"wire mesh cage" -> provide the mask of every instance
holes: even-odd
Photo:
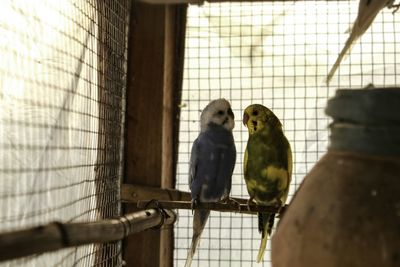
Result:
[[[118,216],[121,212],[120,187],[122,178],[125,99],[127,68],[127,33],[131,1],[92,0],[32,1],[4,0],[0,12],[0,148],[0,231],[5,232],[43,224],[53,221],[72,222],[84,222]],[[399,17],[385,10],[378,15],[370,29],[353,48],[348,58],[344,60],[329,86],[325,83],[326,75],[347,38],[349,28],[357,13],[357,1],[344,0],[340,1],[281,1],[229,3],[214,3],[188,7],[185,56],[185,68],[182,96],[176,188],[184,191],[188,190],[188,166],[191,144],[198,134],[200,112],[210,100],[223,97],[231,102],[237,120],[234,134],[238,155],[233,178],[232,196],[248,198],[243,176],[243,155],[248,135],[241,121],[242,112],[248,104],[259,103],[271,108],[283,122],[284,131],[292,146],[295,166],[289,196],[293,195],[305,175],[325,152],[328,144],[328,119],[324,113],[326,101],[337,88],[358,88],[373,84],[377,86],[391,86],[397,84],[399,37],[394,31],[400,22]],[[194,266],[254,266],[260,240],[255,216],[212,212],[194,259]],[[0,266],[123,266],[120,242],[97,245],[88,245],[51,252],[0,263]],[[188,211],[179,211],[180,219],[175,225],[174,262],[175,266],[183,266],[192,235],[192,214]],[[271,266],[268,252],[261,266]]]
[[[294,156],[294,171],[289,196],[289,200],[305,175],[326,151],[328,144],[328,128],[329,120],[324,113],[326,102],[336,88],[358,88],[373,84],[379,86],[392,86],[398,83],[398,64],[400,44],[400,35],[395,33],[395,28],[399,26],[400,19],[389,10],[384,10],[377,17],[371,27],[353,48],[348,58],[344,60],[329,86],[325,83],[326,75],[348,37],[348,30],[357,15],[358,1],[273,1],[252,3],[213,3],[189,7],[187,23],[184,73],[176,187],[181,190],[188,191],[188,165],[191,145],[198,134],[200,113],[210,100],[223,97],[231,101],[236,120],[234,134],[238,155],[232,183],[232,196],[248,198],[243,176],[243,154],[248,137],[247,130],[240,121],[245,107],[253,103],[260,103],[270,108],[282,121],[285,133],[291,144]],[[257,229],[257,220],[254,216],[212,212],[203,234],[192,266],[259,266],[255,261],[260,239]],[[190,212],[179,211],[180,218],[175,227],[175,241],[174,260],[175,266],[183,266],[191,240],[192,228],[192,216]],[[271,266],[268,252],[261,266]]]
[[[120,215],[120,201],[119,192],[122,174],[122,142],[126,72],[127,30],[130,1],[123,0],[117,1],[2,1],[0,13],[0,135],[0,184],[0,230],[4,232],[56,221],[71,222],[88,221]],[[90,245],[37,255],[2,263],[1,266],[118,266],[122,264],[120,242],[102,245]]]

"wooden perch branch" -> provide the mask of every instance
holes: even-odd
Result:
[[[213,202],[202,202],[204,203],[199,203],[196,209],[202,209],[218,211],[223,212],[227,212],[248,213],[253,214],[259,212],[271,212],[278,213],[278,212],[282,213],[286,206],[281,209],[276,206],[262,206],[254,204],[247,206],[247,204],[242,204],[238,205],[231,202],[227,203]],[[191,209],[191,201],[164,201],[149,200],[145,201],[138,201],[136,205],[140,208],[154,208],[159,207],[169,209]]]
[[[121,195],[122,201],[136,203],[139,208],[156,208],[158,203],[162,208],[169,209],[191,209],[191,197],[190,193],[173,189],[167,189],[145,186],[123,184],[121,188]],[[240,204],[240,206],[231,202],[226,204],[222,203],[200,203],[197,209],[206,209],[224,212],[233,212],[253,214],[257,212],[277,212],[278,208],[275,206],[260,206],[253,204],[250,205],[248,210],[247,203],[247,199],[237,198],[231,198]],[[157,200],[149,203],[151,198]],[[285,207],[285,206],[280,211],[281,215]]]
[[[103,243],[120,240],[128,235],[165,224],[173,224],[176,220],[176,215],[172,210],[151,209],[147,209],[142,211],[134,212],[118,218],[101,220],[101,221],[82,223],[64,223],[56,222],[45,225],[23,230],[16,231],[0,234],[0,261],[8,260],[29,255],[51,251],[63,248],[95,243]]]

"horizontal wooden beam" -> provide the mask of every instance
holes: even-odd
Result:
[[[113,219],[106,219],[94,222],[68,223],[53,222],[42,226],[0,234],[0,261],[9,260],[34,254],[52,251],[64,248],[94,243],[105,243],[120,240],[129,235],[166,224],[167,225],[173,224],[176,220],[177,216],[172,210],[150,209],[145,210],[131,213],[121,217]]]
[[[126,184],[121,185],[121,197],[122,201],[127,202],[137,203],[138,201],[149,200],[153,199],[161,201],[191,201],[191,194],[188,192],[172,189],[154,187],[138,185]],[[248,199],[237,198],[231,198],[241,204],[246,204]]]
[[[135,203],[141,200],[155,199],[159,200],[190,201],[191,199],[190,193],[177,190],[173,189],[164,189],[156,187],[138,185],[126,184],[122,184],[121,189],[121,195],[122,201]]]
[[[268,206],[264,206],[253,204],[248,205],[246,204],[240,204],[230,201],[226,203],[218,202],[203,202],[198,204],[194,209],[198,209],[211,210],[223,212],[247,213],[254,214],[261,212],[282,213],[286,206],[282,207],[283,208],[273,205]],[[140,201],[136,204],[140,208],[154,208],[177,209],[192,209],[192,203],[189,201],[162,201],[149,200],[145,201]]]

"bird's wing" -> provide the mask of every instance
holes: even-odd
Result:
[[[189,164],[189,181],[188,179],[189,184],[189,188],[191,191],[192,187],[192,184],[196,176],[196,172],[198,163],[198,156],[199,152],[198,143],[199,143],[197,138],[193,143],[191,153]]]
[[[216,150],[215,153],[217,154],[218,160],[217,166],[218,166],[216,177],[218,177],[223,184],[225,189],[225,194],[229,195],[231,189],[232,179],[232,175],[234,168],[236,160],[236,150],[234,144],[228,145],[223,144],[225,145],[218,145]]]
[[[248,156],[247,147],[246,147],[244,155],[243,164],[243,169],[244,177],[247,178],[247,170]]]
[[[289,143],[288,146],[287,152],[288,168],[288,184],[290,185],[291,180],[292,176],[293,160],[292,151]]]
[[[233,142],[231,144],[225,140],[226,136],[216,136],[213,132],[208,132],[205,134],[201,134],[197,139],[192,150],[191,171],[190,177],[192,197],[201,197],[200,201],[216,201],[225,194],[230,192],[231,186],[231,178],[235,163],[236,157],[236,150]]]

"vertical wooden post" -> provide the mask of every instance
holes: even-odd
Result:
[[[164,111],[163,128],[164,132],[163,145],[164,151],[171,151],[168,156],[164,154],[163,163],[163,173],[161,187],[166,188],[173,188],[175,184],[175,169],[177,160],[178,144],[179,120],[179,114],[180,112],[178,104],[180,104],[182,83],[184,59],[184,42],[186,26],[186,5],[184,6],[168,6],[166,10],[165,31],[166,35],[165,50],[165,66],[164,79],[165,83],[164,92]],[[160,266],[173,266],[173,225],[167,225],[168,231],[161,231],[160,254]]]
[[[134,2],[132,9],[128,56],[128,74],[126,116],[125,157],[125,183],[161,187],[173,187],[175,150],[174,145],[176,128],[174,122],[177,103],[175,102],[181,89],[182,67],[178,65],[183,63],[182,32],[175,32],[182,27],[182,18],[186,19],[186,6],[176,5],[152,5]],[[170,227],[155,231],[147,231],[130,236],[124,240],[124,259],[128,266],[172,266],[173,241],[172,228]],[[131,212],[137,208],[126,204],[125,213]]]

